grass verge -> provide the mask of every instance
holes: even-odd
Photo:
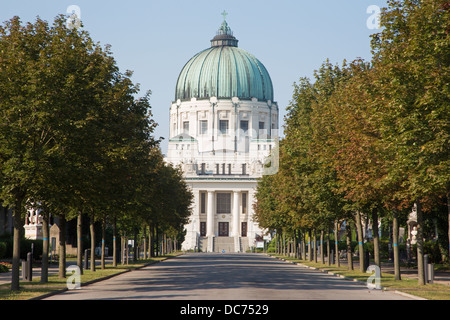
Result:
[[[16,292],[12,292],[10,289],[10,284],[6,284],[0,285],[0,300],[27,300],[36,298],[53,292],[67,289],[67,280],[70,275],[63,279],[59,279],[57,275],[49,275],[47,283],[40,283],[40,277],[34,277],[32,282],[24,281],[20,281],[20,290]],[[81,276],[81,286],[113,276],[125,272],[136,269],[180,255],[180,253],[175,253],[150,259],[140,260],[133,264],[124,265],[120,264],[114,267],[110,264],[107,264],[105,269],[101,269],[98,265],[96,271],[84,270]]]
[[[430,300],[450,300],[450,286],[442,284],[435,284],[437,283],[423,285],[419,286],[417,280],[404,277],[400,280],[395,280],[395,276],[393,274],[381,272],[381,285],[383,290],[398,291],[402,292]],[[368,278],[373,274],[367,273],[362,273],[358,270],[348,270],[347,266],[338,267],[335,265],[328,266],[328,264],[316,263],[305,260],[296,259],[292,257],[283,256],[274,254],[270,254],[271,256],[292,262],[301,264],[318,269],[324,272],[330,272],[337,275],[341,275],[347,278],[354,279],[366,283]]]

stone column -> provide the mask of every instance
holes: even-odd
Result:
[[[208,191],[207,194],[207,237],[214,236],[214,228],[215,222],[214,215],[214,191]]]
[[[231,236],[239,237],[239,218],[240,217],[239,212],[239,198],[240,192],[238,191],[233,191],[233,202],[232,221],[232,232]]]
[[[254,242],[255,236],[255,228],[254,224],[257,223],[253,221],[253,209],[251,204],[253,203],[254,199],[254,190],[252,189],[253,190],[249,190],[247,199],[248,205],[247,209],[248,213],[247,234],[247,236],[249,240],[249,245],[252,246],[254,245],[253,240]]]

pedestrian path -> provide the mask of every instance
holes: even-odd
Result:
[[[450,272],[448,271],[438,271],[440,272],[435,271],[434,274],[434,278],[433,282],[439,284],[450,285]],[[400,268],[400,273],[402,278],[416,279],[418,278],[417,269],[409,268]],[[387,264],[382,264],[381,271],[387,273],[394,274],[394,268],[393,264],[391,264],[385,263]]]
[[[450,271],[434,271],[434,283],[439,284],[450,285]],[[400,274],[402,278],[418,279],[417,270],[416,268],[412,268],[400,267]],[[381,272],[384,273],[394,274],[394,266],[393,262],[387,262],[381,264]],[[353,261],[354,270],[359,270],[359,261]],[[340,260],[340,264],[347,266],[347,260],[345,259]],[[370,261],[370,264],[373,264],[373,261]]]

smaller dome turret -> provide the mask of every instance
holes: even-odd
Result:
[[[231,29],[228,25],[226,21],[227,20],[223,20],[221,27],[218,30],[215,37],[211,40],[211,47],[228,46],[232,46],[237,47],[238,41],[233,35]]]

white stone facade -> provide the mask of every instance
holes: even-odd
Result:
[[[39,209],[32,208],[28,208],[24,226],[25,232],[25,238],[35,240],[42,240],[43,238],[43,232],[42,227],[43,219],[41,215],[40,214],[41,210]]]
[[[253,246],[256,238],[263,236],[263,232],[253,220],[253,205],[257,179],[264,174],[274,174],[278,168],[278,105],[270,101],[259,101],[255,98],[243,100],[237,98],[227,99],[218,99],[214,98],[209,99],[178,101],[172,104],[170,110],[170,137],[168,147],[167,161],[176,165],[180,165],[183,170],[186,181],[193,191],[194,197],[190,222],[186,227],[186,237],[182,246],[183,250],[219,251],[236,252],[244,251]]]

